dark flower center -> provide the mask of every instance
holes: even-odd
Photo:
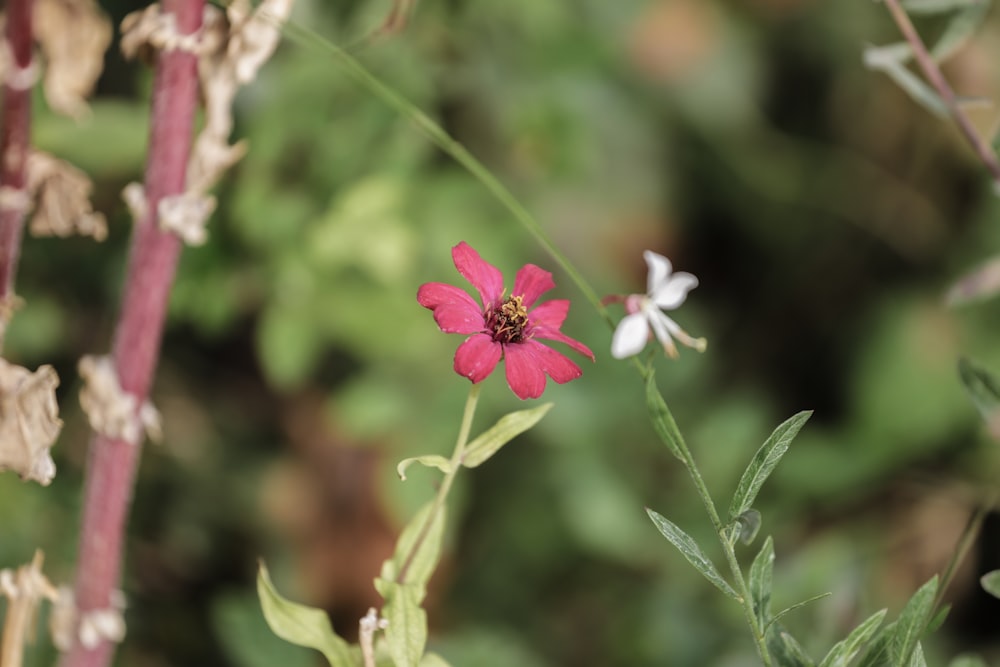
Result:
[[[511,343],[521,343],[525,338],[525,329],[528,323],[528,313],[522,302],[523,296],[511,296],[503,300],[498,304],[491,306],[486,313],[486,326],[494,341],[504,344]]]

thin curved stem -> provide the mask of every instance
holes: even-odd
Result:
[[[466,447],[481,388],[481,384],[473,384],[466,401],[462,420],[454,451],[450,460],[450,465],[434,499],[432,507],[410,551],[406,556],[396,578],[397,583],[405,583],[405,577],[415,558],[421,548],[444,505],[458,471],[461,467]]]

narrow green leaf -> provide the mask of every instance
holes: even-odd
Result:
[[[944,623],[951,610],[951,604],[943,604],[938,610],[927,624],[924,634],[929,635],[937,631]]]
[[[868,618],[851,631],[846,638],[836,643],[820,663],[820,667],[847,667],[863,645],[873,637],[881,625],[887,613],[887,609],[882,609]]]
[[[772,664],[782,667],[813,667],[814,663],[801,646],[782,626],[776,625],[766,633],[766,641],[768,650],[772,657]]]
[[[655,432],[675,457],[685,463],[681,450],[681,436],[671,413],[662,396],[659,392],[655,382],[654,375],[651,371],[647,376],[646,387],[647,408],[649,412]]]
[[[875,71],[881,71],[887,75],[906,93],[919,105],[941,118],[946,118],[949,112],[946,105],[937,93],[921,79],[906,67],[905,61],[912,54],[907,44],[905,53],[901,45],[892,45],[888,47],[869,47],[865,49],[863,59],[865,66]],[[900,56],[907,55],[906,59]]]
[[[741,543],[745,545],[751,544],[755,539],[762,524],[762,518],[759,511],[752,509],[748,509],[735,519],[735,528],[736,534]]]
[[[422,585],[402,584],[380,580],[376,586],[386,602],[382,609],[382,617],[388,621],[385,634],[388,649],[396,667],[417,667],[421,661],[428,634],[426,612],[419,606],[425,594]]]
[[[858,662],[857,667],[884,667],[891,663],[891,645],[897,626],[895,620],[876,632]]]
[[[423,455],[425,456],[412,457],[402,460],[397,466],[397,473],[401,480],[406,481],[405,470],[414,463],[418,463],[427,467],[437,468],[446,474],[450,472],[452,467],[450,460],[440,455]]]
[[[921,642],[917,642],[916,646],[915,646],[909,663],[909,667],[927,667],[927,663],[923,651]]]
[[[490,458],[503,446],[517,436],[535,426],[548,412],[552,407],[554,403],[547,403],[534,408],[510,413],[499,419],[496,424],[469,443],[462,460],[462,464],[468,468],[474,468],[480,465]]]
[[[976,5],[983,4],[984,0],[903,0],[902,4],[910,13],[917,14],[928,14],[943,13]]]
[[[686,559],[692,565],[720,590],[728,596],[739,602],[740,597],[727,582],[723,579],[709,559],[704,554],[692,538],[677,526],[663,516],[652,510],[647,508],[647,513],[660,532],[677,548]]]
[[[773,572],[774,554],[772,537],[768,536],[751,565],[749,576],[749,584],[750,592],[759,624],[761,628],[766,627],[770,621],[770,607],[773,579]]]
[[[983,575],[980,579],[981,585],[985,591],[996,598],[1000,598],[1000,570],[993,570]]]
[[[796,664],[811,667],[815,664],[803,648],[793,636],[787,632],[780,632],[780,637],[787,650],[787,655],[790,655],[796,662]]]
[[[354,667],[358,661],[352,656],[354,652],[347,642],[335,634],[325,611],[290,601],[280,595],[273,586],[266,565],[260,561],[257,582],[257,588],[264,616],[271,630],[278,636],[291,643],[318,650],[326,657],[331,667]]]
[[[779,612],[771,619],[770,623],[774,623],[786,615],[800,608],[824,598],[828,597],[833,594],[829,592],[824,592],[792,605]]]
[[[750,509],[761,487],[788,449],[791,442],[811,415],[813,411],[804,411],[796,414],[777,427],[756,453],[741,477],[731,503],[729,514],[731,519],[735,519]]]
[[[897,620],[892,646],[892,650],[895,664],[900,665],[908,665],[916,647],[927,626],[933,606],[938,587],[938,577],[935,575],[916,592],[905,605]]]
[[[423,588],[433,573],[438,561],[443,537],[447,510],[445,505],[441,505],[433,519],[429,521],[430,513],[434,507],[434,502],[429,502],[420,509],[405,528],[399,538],[392,558],[384,561],[380,576],[386,582],[404,584],[411,584]]]
[[[982,23],[991,5],[991,0],[984,0],[968,5],[960,10],[951,18],[942,34],[931,50],[931,54],[936,61],[941,62],[948,59],[964,45]]]
[[[987,663],[978,655],[966,654],[961,655],[957,656],[949,663],[948,667],[988,667]]]
[[[959,360],[958,368],[961,381],[977,410],[989,426],[1000,425],[1000,380],[990,372],[964,357]]]

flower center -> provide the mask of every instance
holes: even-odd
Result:
[[[523,296],[511,296],[490,308],[486,317],[486,325],[493,337],[494,341],[504,344],[511,343],[521,343],[525,337],[525,329],[528,323],[528,317],[527,310],[522,302]]]

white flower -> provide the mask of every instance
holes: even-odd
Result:
[[[648,267],[647,294],[631,294],[624,299],[627,314],[619,324],[614,333],[611,349],[613,358],[621,359],[638,354],[644,348],[652,333],[663,346],[667,355],[675,359],[678,355],[673,339],[700,352],[704,351],[708,342],[703,338],[694,339],[681,329],[677,323],[662,311],[675,309],[684,303],[688,292],[699,284],[695,275],[684,272],[672,273],[672,264],[666,257],[647,250],[643,254]]]

